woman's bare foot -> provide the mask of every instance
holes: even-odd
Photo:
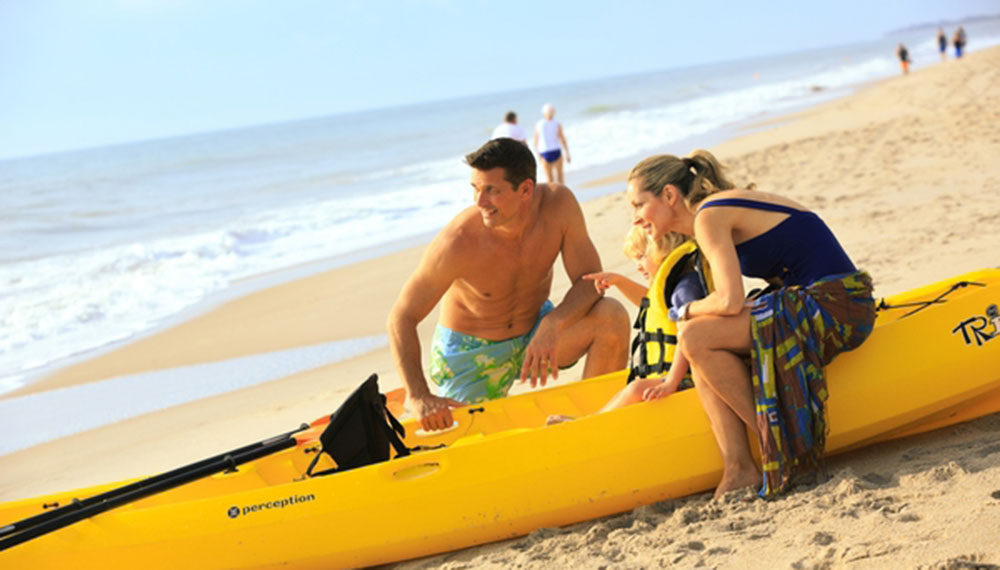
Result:
[[[723,477],[716,489],[713,498],[718,498],[729,492],[754,486],[759,487],[763,484],[762,475],[755,465],[750,466],[742,466],[728,469],[724,469]]]
[[[549,416],[546,420],[546,425],[553,425],[570,421],[574,420],[575,418],[571,416],[555,414]]]

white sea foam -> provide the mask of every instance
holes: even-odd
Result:
[[[245,214],[216,230],[167,237],[92,250],[50,256],[0,265],[0,282],[5,289],[0,300],[0,393],[20,386],[26,374],[52,362],[127,338],[223,289],[238,279],[317,259],[359,250],[393,239],[422,234],[441,226],[465,205],[452,184],[438,183],[412,190],[357,197]]]
[[[178,139],[7,162],[0,169],[0,394],[21,384],[41,368],[143,332],[244,278],[436,231],[472,200],[462,155],[482,143],[503,110],[521,109],[523,125],[530,130],[532,110],[554,97],[573,153],[570,173],[660,151],[673,143],[773,112],[818,102],[858,84],[899,73],[894,39],[863,45],[561,86]],[[939,62],[932,34],[918,31],[909,40],[916,68]],[[1000,24],[968,28],[972,51],[1000,43]]]
[[[755,116],[763,112],[776,112],[822,99],[826,93],[889,75],[896,70],[890,57],[878,57],[864,61],[782,81],[758,83],[740,88],[707,92],[697,97],[654,108],[637,111],[625,110],[603,114],[596,118],[566,126],[567,137],[571,142],[573,162],[566,168],[570,171],[595,165],[608,163],[650,150],[662,148],[669,143],[690,138]]]

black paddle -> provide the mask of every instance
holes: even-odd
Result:
[[[114,508],[222,471],[294,446],[296,442],[292,435],[309,428],[309,424],[302,424],[298,429],[214,456],[179,468],[81,500],[75,499],[68,505],[0,527],[0,552],[37,537]]]

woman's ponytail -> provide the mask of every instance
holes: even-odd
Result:
[[[633,168],[628,177],[629,181],[636,180],[640,181],[641,189],[657,196],[661,194],[664,187],[669,184],[677,187],[688,205],[692,205],[700,202],[710,195],[721,190],[734,189],[734,185],[725,175],[724,168],[708,150],[698,149],[693,152],[690,157],[680,158],[670,155],[658,155],[643,160]]]

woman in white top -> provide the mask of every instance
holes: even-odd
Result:
[[[567,143],[560,123],[554,120],[555,108],[551,103],[546,103],[542,108],[543,119],[538,121],[535,126],[533,140],[533,147],[539,155],[544,166],[547,182],[553,182],[564,183],[563,168],[563,153],[565,153],[565,160],[567,164],[571,161]]]

